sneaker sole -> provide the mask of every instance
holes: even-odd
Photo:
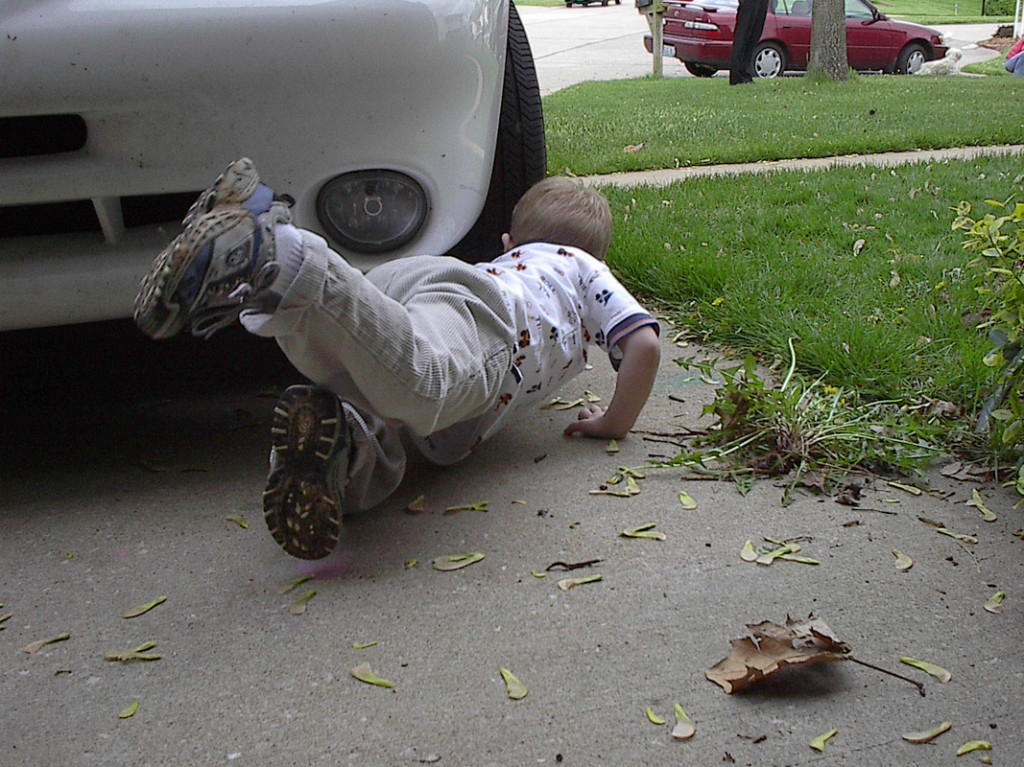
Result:
[[[195,221],[157,256],[150,270],[143,278],[134,305],[134,321],[140,330],[152,339],[163,339],[175,335],[187,325],[190,307],[184,307],[172,301],[181,281],[205,246],[219,235],[238,225],[250,217],[248,212],[240,208],[225,208],[205,215]]]
[[[328,462],[343,439],[344,418],[338,398],[323,388],[312,386],[292,386],[284,392],[275,407],[272,434],[276,466],[269,475],[263,501],[266,524],[275,541],[290,555],[305,559],[318,559],[328,556],[337,546],[341,528],[341,512],[327,483]]]

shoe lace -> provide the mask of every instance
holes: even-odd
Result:
[[[280,270],[276,262],[270,261],[262,266],[251,282],[242,282],[224,297],[219,299],[210,299],[204,307],[196,312],[191,321],[191,331],[194,336],[207,339],[215,333],[236,321],[241,313],[253,303],[253,299],[271,287]]]

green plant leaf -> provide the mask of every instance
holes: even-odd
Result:
[[[432,562],[432,567],[437,570],[442,571],[451,571],[464,568],[483,560],[486,556],[482,553],[476,552],[474,553],[442,556],[435,558]]]
[[[914,667],[927,673],[934,678],[941,682],[946,683],[950,681],[952,677],[951,673],[946,669],[931,663],[914,659],[909,657],[901,657],[900,661],[905,664]]]
[[[166,601],[167,596],[163,595],[151,601],[124,611],[121,615],[122,618],[128,619],[140,616],[148,612],[160,604]]]
[[[514,700],[520,700],[526,697],[528,693],[526,686],[507,668],[500,668],[500,673],[505,683],[508,697]]]
[[[371,685],[387,688],[393,688],[394,686],[392,682],[377,675],[373,672],[369,663],[363,663],[353,668],[350,672],[351,676],[358,680]]]
[[[916,744],[922,744],[930,742],[942,734],[948,731],[952,726],[950,722],[946,721],[928,731],[914,732],[907,733],[902,735],[903,739]]]
[[[68,640],[70,639],[70,634],[67,633],[49,638],[37,640],[23,648],[23,652],[30,654],[34,654],[45,646],[51,644]]]
[[[673,739],[678,740],[687,740],[693,737],[696,731],[694,723],[679,703],[674,703],[674,712],[676,724],[671,733]]]
[[[836,729],[833,729],[828,732],[813,738],[810,743],[810,748],[818,752],[822,752],[825,750],[826,742],[838,733]]]
[[[679,491],[678,496],[680,504],[684,510],[695,510],[698,506],[697,502],[689,494],[684,491]]]
[[[135,715],[140,705],[138,700],[136,700],[127,707],[119,712],[118,717],[120,719],[126,719]]]
[[[277,587],[276,594],[281,595],[287,594],[299,585],[313,579],[315,575],[309,574],[297,578],[291,581],[284,583]]]
[[[658,725],[662,725],[666,724],[666,720],[660,716],[655,713],[652,707],[647,707],[646,712],[647,719],[653,724]]]
[[[982,517],[985,522],[995,522],[999,518],[986,506],[977,489],[972,489],[972,496],[971,500],[967,501],[966,505],[975,507],[981,513]]]
[[[1002,613],[1002,604],[1005,598],[1005,591],[999,590],[986,601],[983,606],[985,610],[996,615]]]
[[[990,742],[983,740],[973,740],[965,743],[958,748],[956,753],[957,757],[970,753],[978,751],[989,751],[993,749]]]
[[[603,575],[599,574],[593,576],[561,579],[557,583],[559,590],[568,591],[582,585],[599,582],[603,579]]]
[[[306,612],[309,601],[315,596],[316,592],[314,589],[309,589],[306,593],[296,599],[289,607],[289,611],[292,615],[301,616]]]

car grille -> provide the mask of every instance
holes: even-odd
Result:
[[[29,158],[73,153],[84,149],[87,138],[86,122],[77,114],[0,117],[0,159]],[[40,204],[1,206],[0,211],[0,237],[65,234],[103,231],[92,200],[84,199]],[[120,209],[125,229],[180,221],[198,194],[197,190],[183,193],[130,196],[120,198]]]

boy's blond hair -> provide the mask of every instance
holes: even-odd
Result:
[[[535,242],[546,242],[579,248],[602,260],[606,257],[613,229],[612,216],[608,201],[599,191],[585,186],[579,181],[563,176],[553,176],[538,182],[528,190],[514,207],[509,234],[515,243],[520,245]]]

